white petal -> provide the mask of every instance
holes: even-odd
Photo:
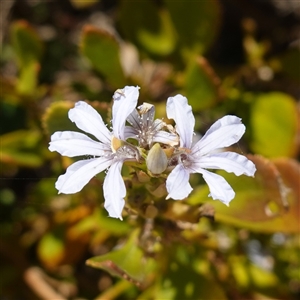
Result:
[[[84,155],[88,155],[99,156],[105,155],[107,153],[111,152],[111,148],[107,145],[93,140],[84,134],[82,133],[67,131],[62,132],[55,132],[51,137],[51,141],[49,147],[49,151],[56,151],[65,156],[72,157]]]
[[[95,109],[83,101],[80,101],[76,103],[74,108],[69,110],[69,117],[72,122],[75,122],[76,126],[82,130],[93,135],[100,141],[109,145],[111,141],[111,133],[105,125],[101,117]]]
[[[178,144],[178,136],[175,134],[169,133],[164,131],[160,131],[156,133],[153,138],[153,143],[157,142],[160,143],[166,144],[172,146],[174,146]]]
[[[158,131],[167,126],[167,124],[160,119],[156,119],[150,126],[152,127],[148,129],[151,129],[152,132]]]
[[[193,165],[197,168],[214,169],[222,169],[228,172],[233,173],[238,176],[243,174],[249,176],[253,176],[256,170],[256,168],[252,161],[248,160],[245,156],[232,152],[224,152],[215,154],[211,155],[203,156]]]
[[[192,153],[197,153],[198,151],[199,155],[203,155],[220,148],[227,147],[239,141],[245,131],[245,126],[241,123],[241,119],[235,116],[224,116],[224,117],[215,122],[200,140],[194,145],[192,149]]]
[[[127,120],[134,128],[139,129],[141,128],[141,123],[140,116],[137,110],[135,108],[129,115],[127,118]]]
[[[155,110],[155,109],[154,105],[146,103],[142,103],[144,104],[138,107],[140,111],[141,121],[142,119],[143,128],[148,129],[152,124],[154,120]]]
[[[181,200],[187,197],[191,192],[193,190],[189,183],[189,171],[184,168],[181,164],[179,164],[172,170],[167,179],[166,184],[166,188],[169,194],[168,195],[166,199],[172,198],[175,200]]]
[[[124,140],[129,139],[127,138],[132,138],[137,140],[139,139],[138,134],[139,134],[138,130],[134,128],[131,126],[125,126],[124,133]]]
[[[70,194],[75,193],[79,191],[97,174],[101,172],[110,166],[112,162],[112,158],[101,157],[101,158],[82,160],[74,163],[68,167],[66,173],[58,178],[55,185],[59,193]]]
[[[210,192],[209,196],[210,196],[215,200],[219,200],[228,206],[230,202],[234,197],[235,193],[231,187],[223,177],[217,174],[201,169],[203,170],[199,170],[199,173],[201,173],[204,179],[208,185]]]
[[[193,115],[191,106],[188,105],[187,98],[179,94],[174,97],[169,97],[167,101],[166,112],[167,110],[167,117],[174,120],[176,124],[176,130],[180,137],[180,147],[191,148],[194,127],[195,123],[195,119]]]
[[[112,120],[114,136],[119,139],[124,140],[124,129],[126,120],[128,116],[132,113],[135,108],[137,104],[139,93],[139,87],[129,86],[125,86],[125,88],[121,90],[116,91],[113,97],[114,99],[114,103],[112,108],[112,112],[113,120]]]
[[[125,204],[124,198],[126,195],[126,188],[123,179],[121,175],[121,169],[124,161],[117,161],[112,164],[105,178],[103,187],[105,202],[104,207],[108,212],[110,217],[118,218],[122,220],[122,211]]]

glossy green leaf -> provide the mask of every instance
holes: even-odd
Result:
[[[138,46],[153,54],[160,55],[168,55],[174,51],[176,43],[175,35],[168,11],[156,5],[154,1],[149,0],[135,1],[125,0],[121,2],[120,13],[120,26],[126,37]]]
[[[185,83],[184,90],[187,97],[194,110],[197,111],[210,107],[214,105],[218,99],[220,95],[220,81],[206,60],[202,57],[198,57],[196,60],[191,62],[186,72]]]
[[[234,199],[230,203],[229,208],[219,201],[208,200],[215,209],[215,220],[218,221],[260,232],[266,232],[270,233],[279,231],[288,233],[299,232],[299,186],[295,187],[295,181],[297,184],[300,174],[300,170],[299,165],[295,161],[283,159],[279,169],[275,164],[268,160],[258,156],[250,156],[251,160],[255,163],[257,170],[254,178],[243,176],[237,176],[223,172],[219,172],[228,182],[232,187],[236,194]],[[189,199],[188,202],[192,204],[207,202],[209,191],[207,185],[197,189]]]
[[[18,62],[21,68],[30,65],[34,61],[36,62],[40,60],[43,50],[43,45],[39,37],[35,31],[26,21],[22,20],[14,23],[11,28],[11,37],[13,48],[17,57]]]
[[[170,14],[172,21],[177,33],[179,42],[183,45],[189,54],[191,51],[203,54],[209,47],[217,35],[221,19],[221,8],[218,0],[205,1],[183,0],[178,0],[174,1],[170,0],[164,0]]]
[[[83,28],[81,39],[81,51],[89,60],[94,68],[101,73],[110,84],[116,88],[122,88],[125,84],[125,78],[123,70],[121,66],[119,52],[119,46],[117,41],[114,36],[107,32],[98,28],[88,25]]]
[[[126,279],[134,283],[139,286],[143,285],[148,277],[153,271],[155,267],[155,261],[151,258],[146,257],[143,251],[138,245],[138,231],[134,231],[125,245],[121,248],[110,252],[104,255],[99,256],[91,258],[86,261],[87,265],[96,268],[104,269],[113,275]]]
[[[264,156],[272,158],[284,156],[293,157],[297,151],[297,134],[299,119],[297,113],[297,108],[296,101],[291,96],[278,92],[269,93],[258,95],[251,107],[251,127],[250,129],[253,135],[251,143],[251,147],[253,151]]]
[[[36,131],[20,130],[8,133],[1,136],[0,161],[7,164],[12,164],[20,166],[34,167],[38,167],[43,163],[43,159],[40,155],[37,150],[39,144],[41,140],[41,136],[40,132]]]

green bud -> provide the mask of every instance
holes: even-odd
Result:
[[[156,143],[149,151],[146,161],[146,164],[149,171],[153,174],[160,174],[166,170],[168,162],[167,156],[158,143]]]

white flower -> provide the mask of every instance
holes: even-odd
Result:
[[[178,145],[178,138],[177,134],[161,130],[166,127],[169,131],[173,129],[171,125],[167,125],[166,123],[159,119],[154,120],[155,110],[155,106],[144,102],[143,105],[138,107],[139,111],[135,109],[128,117],[127,120],[132,126],[126,126],[125,131],[126,138],[132,138],[138,140],[140,147],[145,148],[151,148],[154,143],[160,143],[167,144],[173,146]]]
[[[124,129],[126,120],[128,116],[136,107],[139,94],[139,87],[133,87],[127,86],[122,90],[117,90],[113,97],[114,101],[112,111],[112,132],[107,128],[98,112],[85,102],[81,101],[77,102],[74,108],[69,111],[69,117],[71,121],[75,123],[78,128],[87,133],[94,136],[98,141],[93,140],[88,136],[82,133],[69,131],[57,132],[52,135],[49,150],[58,152],[62,155],[72,157],[86,155],[94,157],[87,159],[78,161],[69,166],[65,174],[60,176],[56,183],[56,187],[60,193],[71,194],[78,192],[97,174],[109,168],[103,186],[105,202],[104,206],[108,212],[109,216],[122,219],[121,213],[125,203],[124,198],[126,194],[126,190],[124,182],[121,175],[121,170],[124,160],[136,159],[138,151],[132,146],[128,145],[125,141]]]
[[[189,179],[190,173],[201,173],[210,190],[210,195],[214,200],[217,199],[228,205],[235,195],[234,191],[224,178],[217,174],[208,171],[205,169],[223,169],[228,172],[232,172],[238,176],[244,174],[248,176],[254,176],[256,169],[254,164],[244,156],[238,154],[233,152],[224,152],[218,153],[223,147],[227,147],[239,141],[245,131],[245,126],[241,123],[241,119],[235,116],[225,116],[214,123],[200,140],[196,144],[192,146],[192,139],[195,121],[191,107],[187,104],[187,99],[181,95],[177,95],[174,97],[169,97],[167,103],[167,115],[169,119],[174,119],[176,123],[176,130],[180,137],[180,148],[174,154],[169,163],[170,165],[175,167],[169,175],[166,182],[166,186],[168,193],[167,199],[171,198],[178,200],[186,198],[192,190],[192,188],[189,183]]]

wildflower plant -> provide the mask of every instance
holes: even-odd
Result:
[[[161,176],[166,178],[167,199],[181,200],[187,198],[192,189],[189,183],[189,173],[201,173],[210,188],[210,196],[215,200],[219,200],[228,205],[234,197],[234,192],[227,182],[220,176],[205,169],[223,169],[238,176],[242,175],[253,176],[256,170],[255,165],[244,156],[231,152],[216,152],[239,141],[245,131],[245,126],[241,123],[241,119],[235,116],[226,116],[215,122],[202,138],[192,146],[192,142],[195,119],[186,98],[180,95],[167,99],[167,117],[176,121],[175,129],[161,120],[154,120],[155,109],[153,105],[145,103],[136,109],[139,93],[139,87],[126,86],[122,89],[118,89],[113,95],[112,118],[112,131],[108,130],[101,117],[91,106],[82,101],[77,102],[69,112],[69,118],[77,127],[85,132],[94,136],[98,141],[92,139],[83,133],[67,131],[54,133],[51,137],[49,151],[56,151],[63,155],[71,157],[85,155],[89,155],[94,157],[74,162],[67,170],[65,174],[60,176],[56,183],[56,187],[60,193],[70,194],[78,192],[97,174],[108,169],[103,185],[104,197],[105,201],[104,206],[110,217],[122,219],[122,211],[125,204],[126,188],[121,173],[123,162],[132,161],[137,169],[144,159],[148,168],[147,173],[151,176]],[[138,140],[137,146],[128,142],[129,137]],[[126,120],[130,125],[126,126]]]
[[[2,11],[6,21],[3,28],[3,57],[1,61],[1,153],[0,219],[1,237],[0,250],[3,297],[17,299],[31,298],[56,299],[257,299],[297,299],[300,290],[299,271],[299,177],[299,73],[295,67],[299,59],[299,50],[293,40],[297,27],[294,11],[287,16],[256,1],[248,1],[251,11],[270,13],[274,18],[247,17],[232,1],[178,1],[89,1],[60,1],[5,1]],[[279,15],[289,18],[290,22],[278,22]],[[284,33],[277,37],[271,35],[277,32]],[[243,15],[235,20],[231,15]],[[266,26],[275,29],[267,33]],[[91,267],[103,270],[96,273]]]

